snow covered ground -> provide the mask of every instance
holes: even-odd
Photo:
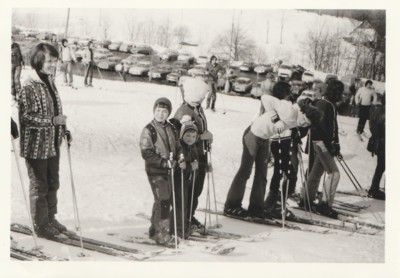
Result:
[[[94,80],[94,88],[84,88],[81,76],[74,76],[77,90],[61,86],[61,77],[57,78],[58,89],[62,99],[64,114],[68,116],[68,127],[71,131],[74,139],[71,149],[73,171],[82,228],[84,236],[145,249],[151,247],[123,242],[119,237],[112,237],[106,234],[111,232],[121,235],[136,235],[145,236],[150,222],[136,216],[140,211],[150,215],[153,198],[144,169],[144,162],[140,154],[139,137],[142,129],[153,117],[152,110],[154,101],[159,97],[166,96],[173,102],[173,114],[181,102],[180,93],[176,87],[144,83],[125,83],[118,81]],[[217,256],[206,253],[198,246],[184,248],[179,255],[160,255],[150,260],[157,262],[235,262],[336,263],[385,263],[385,231],[375,236],[355,234],[339,231],[327,234],[317,234],[248,223],[219,216],[223,231],[253,236],[260,234],[271,233],[267,240],[255,243],[237,242],[228,242],[237,248],[228,256]],[[229,186],[239,166],[242,149],[241,140],[243,132],[250,123],[259,106],[259,101],[255,99],[218,94],[216,113],[206,110],[210,130],[214,135],[212,155],[218,208],[222,210]],[[367,139],[361,142],[355,134],[357,118],[339,117],[339,128],[347,135],[341,135],[340,139],[344,158],[364,188],[369,188],[376,164],[376,159],[366,149]],[[57,218],[70,229],[74,230],[74,222],[69,170],[66,149],[64,144],[61,153],[59,202]],[[29,224],[22,194],[15,159],[11,156],[11,222]],[[376,223],[376,214],[385,219],[385,202],[372,200],[365,202],[360,198],[338,194],[336,199],[359,204],[371,204],[371,208],[363,211],[359,218]],[[70,260],[101,261],[113,261],[117,258],[91,253],[90,257],[78,258],[79,248],[67,247],[60,248],[55,245],[44,245],[44,252],[69,258]],[[338,190],[355,191],[353,186],[342,170],[342,175]],[[26,192],[29,183],[23,159],[19,159]],[[20,242],[27,246],[34,244],[29,237],[20,236]],[[199,207],[205,207],[205,194],[203,193]],[[246,209],[249,196],[247,190],[243,205]],[[12,110],[13,119],[17,119],[17,110],[14,106]],[[196,213],[197,217],[203,222],[205,216],[201,213]],[[268,173],[268,181],[272,176],[272,167]],[[303,155],[305,166],[308,159]],[[247,186],[251,186],[252,176]],[[24,70],[23,77],[28,73]]]

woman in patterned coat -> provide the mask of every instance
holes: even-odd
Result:
[[[61,225],[55,218],[57,211],[57,192],[59,188],[59,171],[60,147],[63,137],[66,136],[69,143],[72,139],[69,133],[66,129],[66,116],[62,114],[62,108],[61,101],[53,80],[54,69],[57,65],[59,54],[56,48],[50,44],[44,43],[40,43],[32,49],[30,62],[34,72],[32,76],[27,79],[20,92],[19,101],[19,116],[21,137],[20,142],[20,155],[25,158],[30,182],[30,208],[35,230],[38,236],[48,238],[53,237],[66,230],[65,226]]]

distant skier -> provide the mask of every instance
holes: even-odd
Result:
[[[18,93],[21,89],[21,84],[20,80],[22,68],[25,64],[24,60],[19,44],[15,42],[14,37],[12,37],[11,54],[11,93],[15,101],[18,94]]]
[[[311,149],[308,151],[315,156],[308,177],[306,187],[308,191],[308,195],[302,189],[302,199],[299,206],[304,206],[304,202],[308,204],[305,198],[309,195],[311,207],[321,214],[333,218],[337,218],[337,212],[332,207],[336,191],[340,178],[340,173],[334,159],[336,157],[341,158],[340,147],[338,133],[336,102],[341,100],[344,87],[343,83],[337,80],[333,80],[328,84],[326,92],[323,99],[316,99],[313,104],[321,110],[323,115],[319,124],[312,126],[310,131]],[[327,174],[327,179],[323,185],[321,202],[318,205],[313,203],[316,198],[321,178],[325,171]]]
[[[190,225],[199,228],[203,228],[203,225],[194,217],[198,204],[198,200],[202,192],[205,180],[206,172],[212,170],[208,165],[208,160],[207,153],[211,146],[213,139],[213,135],[208,129],[207,120],[203,109],[201,105],[207,93],[208,87],[206,83],[200,79],[192,78],[189,77],[182,80],[182,87],[184,98],[184,102],[177,110],[174,117],[183,124],[187,122],[192,122],[196,125],[199,135],[197,138],[195,145],[197,151],[199,166],[195,179],[194,196],[191,221]],[[191,197],[192,191],[190,186],[189,193]]]
[[[206,64],[206,68],[205,68],[208,75],[209,94],[208,95],[207,100],[207,104],[206,109],[210,108],[210,104],[211,106],[211,110],[215,111],[215,104],[217,96],[216,94],[217,90],[218,74],[218,72],[223,71],[223,67],[218,64],[217,61],[217,57],[213,55],[210,59],[210,62]]]
[[[82,59],[82,62],[85,66],[85,70],[84,85],[87,87],[93,87],[92,83],[93,75],[93,71],[95,66],[94,59],[94,52],[93,54],[94,45],[93,41],[89,41],[87,45],[87,47],[84,51]]]
[[[361,87],[357,92],[355,96],[355,101],[356,105],[359,105],[359,119],[357,127],[357,134],[361,135],[364,131],[364,128],[367,120],[368,120],[371,107],[371,105],[376,103],[377,96],[375,91],[372,87],[373,83],[371,80],[367,80],[364,87]]]
[[[297,104],[292,104],[284,99],[290,94],[290,85],[285,82],[278,82],[273,89],[272,96],[268,95],[264,95],[260,98],[265,109],[265,113],[258,117],[245,131],[243,135],[243,150],[241,164],[233,180],[227,195],[225,203],[224,213],[231,216],[244,217],[251,216],[264,218],[264,199],[267,180],[268,149],[269,139],[274,135],[297,126],[306,126],[318,121],[321,116],[319,110],[305,104],[302,108]],[[242,206],[242,201],[245,193],[246,183],[250,176],[252,168],[255,162],[255,173],[250,198],[248,210],[245,210]],[[301,108],[305,112],[302,114]]]
[[[379,187],[382,176],[385,171],[385,107],[385,96],[381,96],[381,101],[382,105],[376,105],[370,116],[369,122],[371,134],[369,145],[373,148],[370,151],[377,156],[377,164],[370,188],[368,192],[369,196],[376,199],[385,200],[385,192],[381,191]]]
[[[73,49],[69,46],[68,41],[67,39],[62,39],[61,43],[60,54],[61,67],[64,74],[64,85],[73,87],[73,78],[72,67],[72,63],[74,63],[77,61]]]
[[[21,156],[25,158],[28,173],[30,181],[30,201],[31,211],[35,229],[38,236],[49,238],[56,236],[60,233],[66,231],[66,227],[58,222],[55,217],[57,210],[57,192],[60,186],[59,175],[60,147],[64,136],[65,136],[69,144],[72,140],[71,134],[66,128],[66,121],[67,117],[63,114],[60,97],[56,88],[52,77],[54,69],[57,65],[57,61],[59,54],[56,48],[50,44],[46,43],[40,43],[32,49],[30,62],[35,74],[28,78],[20,92],[19,105],[19,116],[21,137],[20,142],[20,148]]]
[[[177,162],[180,152],[180,145],[177,139],[176,131],[172,124],[167,121],[172,110],[172,106],[170,100],[166,98],[160,98],[155,101],[153,109],[154,119],[144,127],[140,137],[140,145],[142,157],[145,161],[145,168],[154,197],[154,201],[151,219],[151,225],[149,229],[149,237],[154,240],[159,244],[164,245],[173,245],[174,239],[170,234],[170,211],[172,191],[171,186],[172,181],[171,176],[171,169],[177,169]],[[172,161],[170,158],[170,153],[172,153]]]

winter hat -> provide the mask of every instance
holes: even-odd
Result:
[[[201,104],[208,92],[208,87],[206,83],[203,80],[195,78],[187,78],[182,82],[184,93],[184,98],[187,103]]]
[[[281,100],[286,98],[291,92],[291,86],[287,83],[282,81],[278,81],[274,86],[272,90],[272,95],[277,98]]]
[[[172,109],[172,105],[169,99],[165,98],[166,97],[162,97],[158,99],[157,99],[154,104],[153,111],[158,107],[165,108],[168,110],[170,116]]]
[[[198,130],[196,126],[193,122],[187,122],[183,124],[180,131],[180,139],[182,139],[185,133],[189,131],[193,131],[197,133],[198,131]]]

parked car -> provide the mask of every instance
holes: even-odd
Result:
[[[304,90],[299,98],[309,98],[313,101],[317,99],[320,99],[321,98],[321,94],[317,91],[311,90]]]
[[[302,76],[301,79],[304,82],[313,82],[314,80],[314,74],[310,71],[305,71]]]
[[[192,76],[193,77],[198,77],[196,76],[205,77],[207,73],[206,72],[205,67],[202,65],[196,65],[196,66],[189,70],[188,71],[188,75]]]
[[[136,64],[130,67],[128,73],[132,75],[139,76],[146,76],[148,73],[150,69],[151,63],[150,61],[138,61]]]
[[[265,74],[269,72],[273,72],[273,66],[270,64],[261,64],[257,65],[254,69],[254,73],[255,72],[259,74]]]
[[[99,65],[97,64],[103,61],[107,60],[108,57],[106,55],[102,54],[96,54],[98,55],[94,55],[94,61],[95,65]]]
[[[246,94],[251,92],[252,86],[252,80],[246,77],[239,77],[235,79],[232,90],[239,93]]]
[[[110,50],[103,48],[96,48],[98,49],[94,49],[93,54],[94,56],[99,55],[104,55],[108,57],[110,57],[114,56],[110,51]]]
[[[170,65],[166,64],[161,64],[157,66],[152,68],[149,72],[148,75],[153,79],[166,79],[166,76],[170,73],[172,72],[172,68]]]
[[[97,65],[100,69],[107,70],[114,70],[116,65],[120,64],[122,59],[123,58],[116,56],[111,56],[113,57],[108,57],[106,60],[102,61],[100,61]]]
[[[131,48],[135,45],[134,44],[133,42],[122,42],[120,46],[119,47],[119,51],[122,52],[126,52],[126,53],[130,52]]]
[[[120,46],[122,42],[119,41],[115,41],[111,43],[108,47],[108,49],[114,51],[118,51]]]
[[[279,68],[278,69],[278,78],[283,78],[285,79],[290,80],[291,76],[292,76],[293,70],[292,66],[285,64],[281,64]]]
[[[160,54],[160,56],[162,60],[172,61],[177,60],[177,59],[179,55],[179,53],[177,51],[173,50],[168,50],[164,52]]]
[[[217,88],[219,89],[223,89],[227,92],[229,92],[232,87],[232,85],[234,81],[237,77],[238,76],[233,73],[233,70],[229,70],[228,72],[224,74],[219,74],[218,72]],[[228,85],[230,87],[227,88],[226,86]],[[227,81],[229,81],[229,83],[227,84]]]
[[[187,69],[181,68],[174,68],[171,73],[170,73],[166,76],[166,80],[169,82],[178,83],[179,80],[181,76],[186,76],[188,73]]]
[[[189,63],[190,64],[194,62],[194,56],[191,54],[187,52],[183,52],[181,53],[180,53],[177,59],[179,61],[185,61]]]
[[[106,39],[101,39],[103,40],[99,40],[94,42],[95,46],[95,47],[104,48],[108,49],[109,45],[111,45],[111,41]]]
[[[261,82],[257,82],[257,84],[256,85],[252,87],[250,94],[251,97],[255,98],[260,99],[263,94],[263,92],[261,88]]]
[[[209,58],[206,56],[198,56],[197,60],[196,58],[196,63],[199,64],[207,64],[205,63],[209,62]]]
[[[135,65],[137,62],[138,61],[142,59],[147,56],[142,54],[132,54],[126,58],[121,60],[121,62],[115,66],[115,71],[120,72],[123,70],[126,72],[128,72],[131,66]]]
[[[173,66],[179,68],[190,69],[190,64],[186,61],[185,61],[177,60],[179,61],[175,61]]]
[[[253,71],[255,66],[254,63],[250,62],[244,62],[239,68],[240,71],[243,72],[251,72]]]
[[[230,68],[235,69],[237,69],[244,64],[244,61],[232,61],[230,65]]]
[[[135,45],[130,49],[131,53],[135,54],[139,54],[150,55],[154,53],[154,50],[149,46],[145,45],[141,45],[135,46]]]

